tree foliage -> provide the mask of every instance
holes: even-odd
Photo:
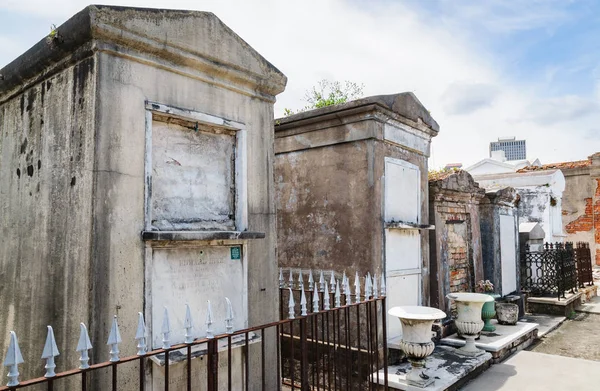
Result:
[[[312,87],[313,88],[305,93],[304,101],[308,104],[304,108],[296,111],[287,108],[283,109],[286,116],[309,110],[345,103],[362,97],[364,85],[349,81],[340,82],[323,79],[317,85]]]

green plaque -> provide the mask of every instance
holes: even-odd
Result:
[[[240,260],[241,258],[241,248],[239,247],[231,247],[230,250],[230,255],[232,260]]]

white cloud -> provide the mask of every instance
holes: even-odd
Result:
[[[304,106],[304,92],[321,79],[349,80],[365,84],[365,95],[373,95],[412,91],[429,110],[441,127],[440,135],[433,141],[433,165],[438,167],[452,161],[472,163],[486,156],[489,142],[500,136],[514,136],[527,138],[530,157],[540,157],[543,162],[572,159],[578,160],[600,149],[600,139],[589,138],[588,129],[596,129],[599,118],[586,107],[586,98],[570,97],[547,99],[541,86],[530,84],[515,84],[502,68],[502,56],[486,46],[486,40],[473,35],[463,27],[485,16],[490,31],[519,30],[551,23],[559,23],[566,18],[564,10],[537,2],[526,5],[495,0],[487,6],[475,1],[470,7],[456,7],[453,0],[442,1],[442,8],[453,7],[453,11],[434,20],[405,2],[349,2],[341,0],[307,0],[292,2],[273,0],[258,1],[208,0],[200,2],[191,0],[128,0],[126,5],[212,11],[245,40],[289,77],[286,91],[277,98],[276,115],[282,115],[284,107],[295,109]],[[87,0],[54,0],[50,2],[38,0],[5,0],[0,5],[0,11],[17,10],[55,19],[58,24],[87,5]],[[28,26],[24,19],[22,34],[27,34]],[[546,115],[560,120],[544,121]],[[7,33],[0,28],[0,38]]]

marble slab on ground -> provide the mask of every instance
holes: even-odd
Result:
[[[538,327],[538,323],[533,323],[519,322],[515,325],[499,325],[496,320],[492,320],[492,324],[496,325],[496,330],[493,332],[481,332],[481,337],[475,341],[476,346],[479,348],[489,352],[495,352],[503,349],[514,341]],[[453,334],[441,340],[441,344],[459,347],[464,346],[466,342],[456,334]]]
[[[438,391],[445,390],[460,381],[479,368],[487,363],[492,359],[491,354],[487,353],[477,357],[468,357],[456,353],[457,349],[447,346],[437,346],[432,355],[426,359],[426,368],[425,373],[435,379],[434,383],[424,388],[406,385],[406,374],[410,369],[410,365],[408,362],[397,365],[387,367],[388,379],[388,384],[391,390],[418,391]],[[384,372],[387,369],[382,369],[372,375],[375,380],[379,375],[379,384],[384,385]]]
[[[595,314],[600,314],[600,296],[595,296],[597,297],[592,297],[591,300],[580,306],[575,310],[578,312],[588,313]]]
[[[537,337],[540,338],[559,327],[567,318],[563,316],[550,315],[542,314],[527,314],[519,321],[526,323],[534,323],[538,324],[538,332]]]

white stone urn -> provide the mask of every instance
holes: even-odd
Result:
[[[482,319],[482,307],[485,302],[494,301],[493,297],[487,294],[473,293],[450,293],[445,297],[456,302],[457,310],[457,317],[455,323],[462,336],[466,339],[466,345],[457,351],[468,356],[477,356],[486,353],[482,350],[477,348],[475,344],[475,339],[480,331],[483,329],[484,323]]]
[[[388,312],[389,315],[398,317],[402,325],[402,338],[400,343],[400,347],[406,354],[411,364],[411,369],[406,377],[407,383],[409,385],[420,387],[426,387],[434,382],[433,376],[425,375],[425,358],[433,352],[435,346],[432,340],[432,325],[435,320],[446,318],[446,314],[442,311],[436,308],[417,306],[404,306],[391,308]]]

